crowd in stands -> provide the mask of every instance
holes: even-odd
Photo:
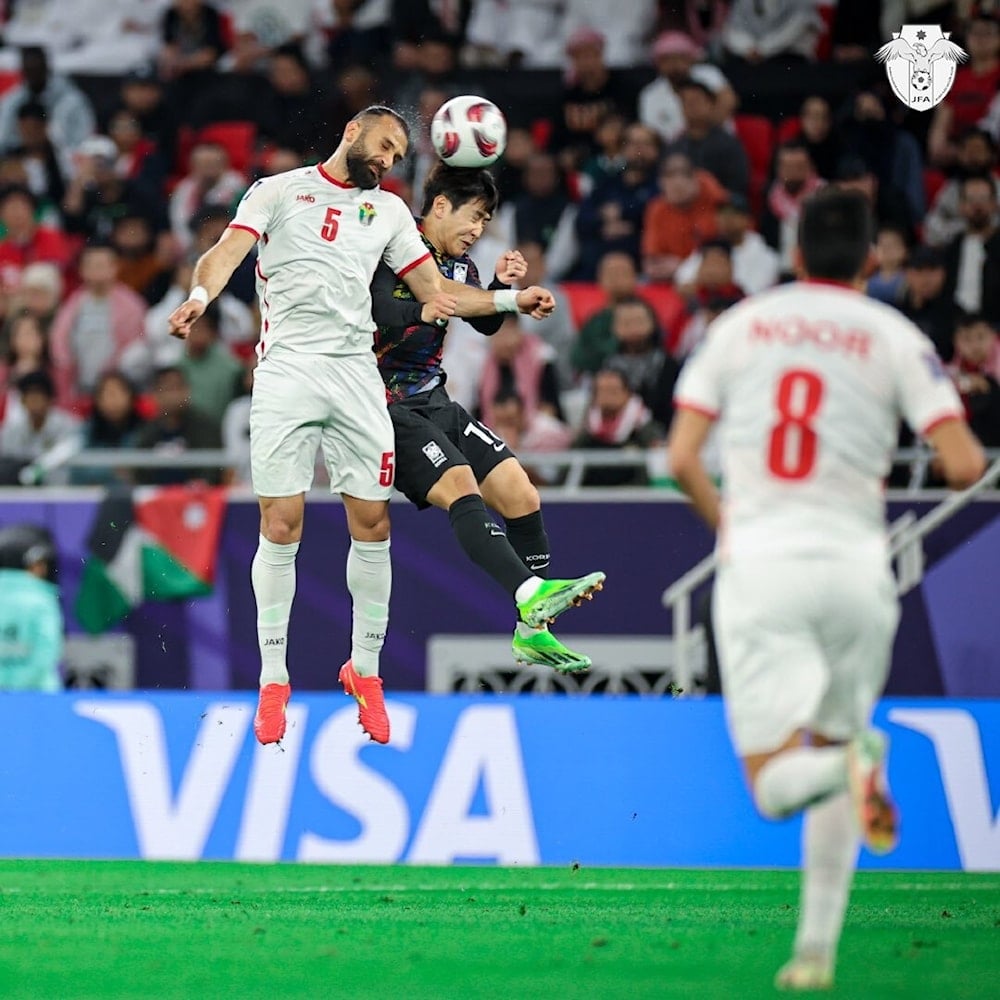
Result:
[[[928,334],[961,394],[974,430],[988,447],[1000,447],[1000,0],[832,0],[628,0],[158,0],[0,0],[0,482],[16,482],[19,469],[63,442],[78,441],[88,448],[227,449],[233,460],[227,469],[73,467],[49,478],[73,483],[247,481],[249,406],[259,322],[251,257],[184,343],[168,337],[166,317],[187,296],[194,260],[218,239],[243,191],[257,178],[329,156],[350,116],[373,102],[398,106],[414,124],[411,155],[384,183],[417,209],[423,179],[434,160],[427,125],[441,103],[459,93],[478,92],[498,102],[510,121],[507,152],[495,169],[503,201],[472,256],[485,275],[501,252],[515,246],[529,262],[527,281],[552,287],[559,309],[543,323],[511,316],[490,340],[455,320],[445,347],[450,392],[523,451],[660,449],[672,417],[671,390],[680,368],[716,316],[745,297],[792,278],[796,225],[803,201],[826,184],[857,189],[869,198],[878,236],[868,293],[898,309]],[[947,97],[929,112],[908,111],[872,55],[903,23],[939,24],[969,53]],[[652,465],[588,467],[587,485],[641,484],[658,475]],[[539,483],[558,482],[562,471],[537,462],[531,472]]]

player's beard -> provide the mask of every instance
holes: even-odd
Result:
[[[349,179],[357,187],[367,190],[376,187],[380,181],[380,168],[369,160],[365,146],[363,134],[349,147],[346,157],[346,167]]]

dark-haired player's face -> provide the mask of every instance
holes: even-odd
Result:
[[[456,208],[443,196],[435,204],[435,209],[442,248],[447,255],[455,257],[466,254],[481,236],[490,218],[483,201],[479,200],[464,203]]]
[[[402,127],[397,120],[387,115],[372,120],[363,128],[347,151],[346,165],[350,182],[365,190],[376,187],[388,171],[406,155],[408,143]]]

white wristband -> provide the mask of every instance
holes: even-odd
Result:
[[[189,300],[197,301],[204,305],[208,304],[210,298],[206,289],[203,286],[199,285],[191,289],[189,296]]]
[[[494,291],[494,308],[497,313],[517,313],[519,310],[516,299],[518,292],[512,289],[507,290],[498,290]]]

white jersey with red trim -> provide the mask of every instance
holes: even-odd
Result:
[[[336,355],[358,354],[372,351],[374,326],[371,314],[370,284],[379,261],[383,259],[400,276],[429,256],[410,211],[400,198],[379,188],[365,190],[335,180],[319,165],[301,168],[259,180],[247,190],[230,225],[251,232],[258,240],[257,289],[260,301],[262,321],[259,355],[277,344],[297,352]]]
[[[750,298],[727,311],[710,327],[702,346],[684,366],[675,393],[676,404],[717,417],[723,476],[723,529],[720,533],[720,555],[727,558],[876,553],[886,552],[884,481],[889,472],[901,416],[919,434],[948,418],[964,419],[962,404],[930,341],[896,310],[842,286],[814,281],[781,286]]]

